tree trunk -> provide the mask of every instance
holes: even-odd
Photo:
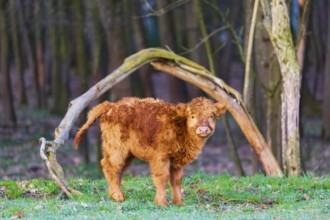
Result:
[[[67,105],[69,101],[69,97],[71,96],[70,91],[70,77],[71,73],[70,68],[70,64],[72,61],[70,54],[70,45],[67,39],[69,38],[69,26],[62,24],[58,28],[58,34],[57,32],[58,42],[57,48],[58,52],[58,62],[59,70],[58,75],[61,75],[60,78],[61,87],[58,92],[60,96],[59,100],[61,112],[67,110]],[[68,8],[69,3],[65,0],[57,0],[58,7],[59,11],[58,12],[58,16],[59,20],[63,20],[63,21],[67,20]],[[88,71],[90,70],[86,67],[84,71]],[[87,59],[86,61],[85,65],[87,63]],[[88,85],[85,86],[88,87]]]
[[[36,107],[40,109],[42,108],[42,93],[40,88],[39,79],[39,70],[37,58],[36,43],[37,41],[36,36],[36,32],[38,32],[38,19],[36,16],[38,2],[37,0],[32,2],[23,1],[22,4],[23,6],[24,24],[26,28],[27,34],[27,39],[30,49],[31,50],[27,52],[31,54],[31,59],[29,65],[31,73],[30,72],[31,76],[30,78],[35,88],[36,93],[34,97],[36,101]],[[35,21],[33,28],[32,27],[29,23],[30,19]]]
[[[253,12],[255,1],[253,0],[248,0],[244,2],[245,10],[244,39],[244,52],[245,52],[244,56],[245,74],[244,78],[243,99],[245,104],[249,112],[254,119],[256,118],[255,105],[255,95],[256,97],[255,88],[255,80],[252,75],[253,64],[249,61],[252,60],[252,50],[248,55],[248,49],[249,41],[253,42],[254,38],[254,34],[250,35],[250,31],[255,32],[251,29],[251,25],[256,25],[252,23]],[[251,152],[251,156],[253,167],[253,174],[259,172],[259,167],[257,157],[255,152]]]
[[[81,92],[85,91],[88,87],[88,79],[89,67],[87,63],[88,59],[87,58],[87,50],[85,46],[85,39],[84,28],[85,30],[84,21],[84,3],[79,0],[75,0],[73,3],[74,11],[74,19],[75,27],[74,32],[75,36],[76,48],[75,54],[76,60],[76,73],[79,77],[81,81],[80,86],[80,90]],[[85,164],[88,164],[90,162],[89,153],[89,146],[88,135],[86,135],[82,141],[81,148],[79,148],[79,152],[83,159]],[[86,119],[85,115],[80,116],[80,123],[83,124]],[[84,112],[87,113],[87,108]]]
[[[300,145],[299,122],[300,86],[301,88],[301,73],[292,39],[292,36],[290,28],[290,20],[287,6],[280,0],[271,0],[271,17],[266,15],[265,22],[266,28],[269,34],[278,59],[281,71],[283,83],[283,90],[281,96],[282,100],[281,115],[282,153],[282,160],[285,174],[289,176],[296,176],[301,175]]]
[[[258,111],[256,114],[256,118],[260,125],[260,129],[264,130],[264,132],[268,144],[278,161],[281,161],[280,125],[280,116],[281,108],[279,84],[281,80],[281,74],[277,60],[273,57],[274,51],[269,36],[263,25],[262,13],[260,11],[256,26],[254,54],[255,54],[255,68],[257,76],[263,84],[267,86],[267,89],[258,87],[256,89],[256,95],[258,102],[256,103]]]
[[[313,0],[309,0],[305,1],[305,0],[300,2],[300,6],[302,9],[302,14],[300,17],[300,25],[297,40],[296,46],[297,50],[297,57],[300,68],[302,70],[304,69],[305,51],[306,45],[307,33],[306,35],[308,24],[310,19],[310,15],[311,1]]]
[[[0,3],[0,60],[1,82],[1,92],[3,115],[2,120],[3,118],[3,126],[15,127],[17,122],[16,119],[16,115],[14,107],[14,101],[12,91],[11,80],[10,78],[8,56],[9,58],[9,47],[8,49],[9,42],[7,32],[8,29],[7,24],[5,13],[6,4],[2,0]]]
[[[245,173],[243,168],[241,162],[237,149],[237,147],[234,142],[234,140],[232,136],[231,129],[228,120],[228,115],[224,115],[223,120],[223,122],[225,127],[226,137],[231,151],[232,157],[235,163],[236,169],[240,176],[245,176]]]
[[[25,86],[24,71],[22,59],[22,49],[20,44],[20,40],[18,32],[17,16],[15,2],[14,0],[11,1],[9,1],[10,7],[9,14],[10,12],[10,21],[12,38],[13,50],[15,68],[16,74],[18,81],[17,85],[18,95],[18,104],[23,105],[27,104],[26,85]]]
[[[109,0],[110,8],[110,14],[111,18],[110,29],[110,33],[111,41],[107,42],[110,44],[110,69],[112,70],[118,67],[123,61],[125,59],[126,53],[125,39],[123,39],[123,29],[124,25],[122,21],[121,12],[122,14],[123,6],[124,2],[120,0]],[[117,100],[132,95],[132,87],[131,83],[130,78],[127,78],[121,82],[112,89],[111,100]]]
[[[42,7],[43,1],[38,0],[40,1],[34,1],[33,9],[34,13],[35,23],[34,43],[35,51],[34,49],[35,56],[36,70],[36,82],[38,90],[38,96],[37,96],[40,101],[39,102],[39,108],[46,108],[47,106],[45,94],[45,75],[44,58],[42,42],[42,34],[41,25],[42,13],[43,9]]]
[[[193,4],[189,3],[185,5],[185,19],[186,17],[185,24],[185,32],[186,38],[185,42],[183,42],[185,47],[191,49],[189,48],[194,48],[190,53],[189,52],[188,57],[195,62],[201,64],[201,65],[205,62],[204,58],[206,57],[205,50],[201,47],[195,48],[193,46],[197,45],[200,40],[200,33],[198,25],[198,21],[197,16],[190,16],[195,14]],[[200,96],[203,94],[203,91],[197,87],[193,87],[191,84],[187,84],[187,89],[189,90],[190,96],[192,98]]]
[[[175,34],[173,33],[174,29],[171,25],[171,18],[169,15],[170,11],[168,13],[158,16],[158,21],[159,33],[162,46],[163,47],[168,47],[175,51],[176,49],[176,43]],[[167,78],[169,82],[169,88],[171,100],[173,102],[182,102],[187,100],[187,92],[186,87],[184,81],[170,75],[168,75]],[[156,1],[157,5],[157,9],[159,10],[163,9],[168,1],[160,0]]]
[[[330,4],[328,4],[328,16],[327,39],[325,68],[324,76],[323,97],[323,138],[329,141],[330,137],[330,113],[329,109],[330,103],[330,56]]]
[[[204,20],[203,12],[201,2],[198,0],[193,0],[193,5],[195,13],[198,19],[200,29],[202,38],[207,40],[205,40],[204,45],[205,43],[205,49],[207,56],[208,65],[208,69],[210,69],[211,74],[214,75],[216,71],[215,68],[213,56],[211,48],[211,43],[209,39],[205,39],[207,38],[208,35],[206,26]]]
[[[235,46],[234,38],[231,34],[225,43],[227,43],[226,44],[222,51],[223,51],[219,60],[217,61],[221,64],[219,69],[220,71],[219,75],[224,81],[228,81],[230,76],[229,75],[230,67],[234,58],[236,49]],[[247,4],[245,0],[243,4],[242,5],[240,0],[231,0],[230,3],[230,12],[229,16],[228,21],[233,27],[237,27],[239,24],[240,26],[239,21],[237,18],[242,11],[245,5]],[[245,29],[249,27],[245,25]],[[247,17],[247,15],[244,16]],[[235,42],[238,43],[240,42]]]
[[[18,16],[17,17],[21,35],[22,35],[22,40],[23,56],[26,58],[29,69],[28,70],[28,78],[30,81],[26,83],[30,83],[32,89],[28,89],[26,92],[28,93],[28,97],[35,97],[36,100],[29,99],[28,101],[32,106],[36,106],[39,107],[40,105],[40,99],[38,99],[38,95],[39,91],[37,78],[36,73],[35,59],[33,51],[33,48],[31,44],[29,33],[25,24],[25,20],[27,16],[24,16],[24,12],[23,9],[29,10],[25,8],[25,6],[26,2],[21,2],[23,1],[16,0],[17,12]]]
[[[147,48],[147,40],[145,34],[146,33],[144,29],[143,22],[142,23],[143,20],[139,18],[134,18],[133,21],[133,28],[135,37],[134,37],[136,44],[137,50],[139,51],[144,49]],[[149,67],[147,65],[142,67],[141,68],[141,75],[144,87],[144,92],[146,97],[154,97],[155,95],[153,86]],[[141,10],[140,5],[139,3],[138,6],[134,6],[133,8],[134,12],[133,12],[135,16],[137,16],[141,14]]]
[[[51,112],[53,113],[57,113],[57,114],[61,113],[61,109],[59,104],[60,102],[60,96],[62,88],[62,82],[61,84],[62,78],[59,69],[60,62],[59,61],[59,57],[58,46],[59,44],[57,34],[58,33],[57,26],[53,25],[49,25],[47,32],[49,35],[49,40],[50,60],[51,58],[49,71],[50,71],[50,92],[52,97],[52,101],[50,105]],[[54,22],[50,16],[51,12],[57,12],[58,10],[57,3],[54,1],[46,1],[46,9],[48,18],[48,22],[50,23]]]

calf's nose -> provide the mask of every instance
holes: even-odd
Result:
[[[211,133],[211,129],[208,127],[202,126],[204,127],[198,127],[197,130],[197,134],[201,135],[202,136],[206,136],[210,134]]]

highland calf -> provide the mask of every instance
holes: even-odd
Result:
[[[149,98],[144,99],[132,98],[125,98],[116,103],[106,101],[93,108],[88,114],[88,121],[81,127],[76,136],[74,142],[76,149],[84,132],[99,118],[102,135],[103,145],[103,158],[101,162],[104,174],[109,184],[109,195],[116,201],[120,202],[126,200],[120,185],[124,170],[127,169],[135,157],[148,162],[150,167],[156,189],[155,204],[162,206],[167,206],[166,191],[167,180],[170,180],[172,191],[172,202],[177,205],[184,205],[181,190],[181,183],[183,172],[183,167],[195,159],[201,151],[208,138],[214,133],[216,120],[220,115],[226,111],[226,107],[222,102],[214,103],[210,100],[201,97],[193,99],[189,104],[170,104],[160,100]]]

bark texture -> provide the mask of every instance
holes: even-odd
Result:
[[[281,71],[283,84],[283,90],[281,95],[282,103],[281,111],[282,157],[283,166],[285,174],[289,176],[296,176],[301,175],[300,145],[299,124],[299,111],[300,97],[301,77],[301,73],[292,39],[292,36],[290,28],[290,20],[287,6],[283,0],[273,0],[271,3],[271,17],[266,17],[265,24],[269,34],[278,59]]]

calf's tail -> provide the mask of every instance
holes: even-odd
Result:
[[[76,150],[78,149],[78,145],[82,137],[82,136],[86,131],[101,115],[109,110],[111,106],[111,102],[107,101],[104,101],[104,102],[94,107],[93,109],[88,112],[87,121],[82,126],[77,133],[74,140],[74,146]]]

